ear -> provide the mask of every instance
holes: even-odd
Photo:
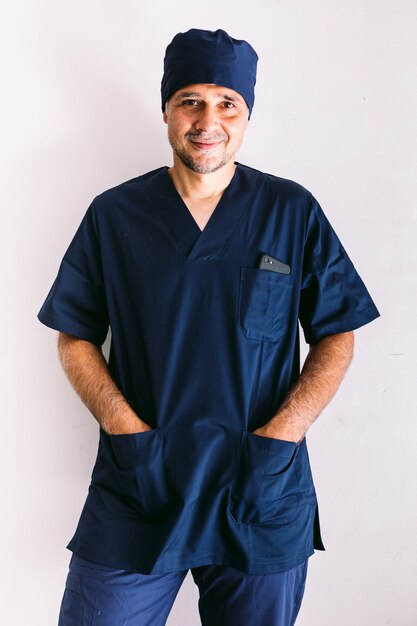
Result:
[[[163,120],[166,125],[168,122],[168,113],[167,113],[169,105],[169,101],[168,99],[165,103],[164,109],[163,112]]]

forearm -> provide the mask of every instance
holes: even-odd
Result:
[[[352,331],[326,337],[317,344],[311,347],[298,380],[285,398],[276,415],[264,426],[254,431],[255,434],[280,439],[297,442],[301,440],[311,425],[329,402],[336,392],[352,360],[354,340]]]
[[[150,427],[137,416],[112,379],[105,359],[100,348],[90,342],[79,339],[65,333],[59,333],[58,342],[58,351],[63,368],[74,389],[104,430],[110,434],[127,434],[150,430]]]

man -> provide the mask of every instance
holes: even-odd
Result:
[[[379,316],[376,307],[315,198],[299,184],[254,170],[234,161],[253,108],[257,55],[247,42],[233,39],[221,29],[215,32],[194,29],[177,35],[167,48],[161,87],[163,113],[175,164],[139,176],[95,197],[62,261],[58,276],[40,312],[40,321],[59,331],[59,353],[67,376],[100,425],[100,446],[86,502],[69,548],[73,553],[60,615],[60,626],[91,624],[162,626],[189,568],[200,591],[199,609],[203,626],[288,626],[294,624],[301,603],[309,556],[322,547],[317,502],[307,452],[305,433],[338,388],[353,355],[353,330]],[[298,321],[311,348],[300,376]],[[108,365],[100,350],[110,325],[112,341]]]

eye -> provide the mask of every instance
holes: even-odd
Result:
[[[232,102],[227,100],[222,103],[222,106],[227,109],[231,109],[235,108],[235,104]]]
[[[187,99],[181,101],[181,106],[186,106],[193,107],[198,106],[199,102],[198,100],[194,99]]]

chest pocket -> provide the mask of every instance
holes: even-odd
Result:
[[[261,269],[241,267],[238,308],[238,323],[246,336],[251,339],[277,341],[285,330],[291,314],[293,277],[289,275]]]

